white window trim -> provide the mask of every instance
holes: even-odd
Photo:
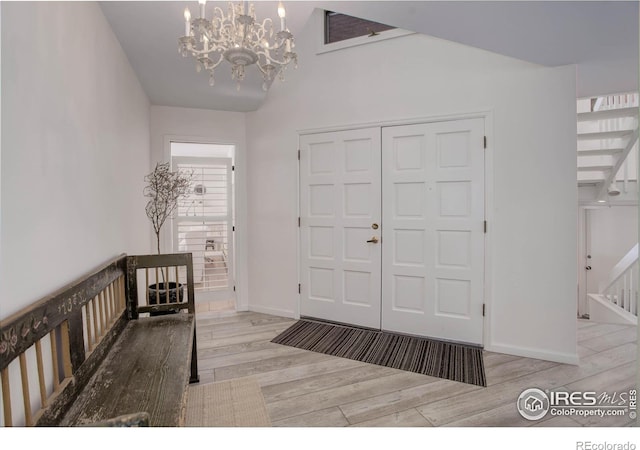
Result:
[[[325,11],[317,9],[316,12],[316,23],[318,32],[318,44],[316,54],[322,54],[349,48],[378,42],[389,39],[415,34],[415,32],[396,28],[380,32],[375,36],[361,36],[332,43],[326,44],[325,41]]]

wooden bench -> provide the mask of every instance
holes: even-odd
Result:
[[[165,255],[120,256],[92,273],[0,322],[0,374],[2,383],[3,425],[39,425],[48,426],[103,425],[121,426],[125,424],[160,426],[179,426],[184,424],[188,383],[198,381],[192,254],[169,254]],[[177,281],[187,288],[170,303],[163,303],[147,288],[154,280]],[[138,280],[146,283],[139,286]]]

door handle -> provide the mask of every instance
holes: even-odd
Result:
[[[368,243],[377,243],[379,242],[378,238],[374,236],[375,237],[373,237],[369,240],[365,241]]]
[[[593,268],[590,266],[586,266],[585,270],[586,268],[586,270],[590,270]]]

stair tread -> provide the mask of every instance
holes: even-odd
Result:
[[[579,172],[592,171],[600,171],[609,170],[614,166],[612,165],[594,165],[592,166],[578,166],[577,169]]]
[[[577,136],[579,140],[607,139],[625,137],[629,136],[633,133],[634,129],[622,129],[624,130],[609,131],[605,131],[585,133],[579,133]]]
[[[601,182],[605,180],[607,175],[604,171],[598,171],[593,170],[589,171],[578,171],[577,176],[577,182],[587,184],[592,184]]]
[[[625,149],[618,147],[607,148],[602,146],[601,148],[589,149],[578,149],[578,156],[588,156],[609,155],[613,155],[621,152]]]
[[[627,107],[621,108],[589,112],[577,113],[578,121],[582,122],[618,118],[634,118],[638,116],[638,107]]]

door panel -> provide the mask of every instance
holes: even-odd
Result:
[[[484,257],[484,155],[483,148],[484,122],[482,118],[456,121],[382,128],[383,191],[382,328],[387,330],[478,344],[482,343],[483,320],[482,316]]]
[[[373,229],[372,224],[380,224],[381,215],[380,158],[380,128],[301,136],[300,140],[301,226],[301,294],[300,315],[380,329],[380,279],[381,243],[366,242],[374,237],[379,238],[380,229]]]

